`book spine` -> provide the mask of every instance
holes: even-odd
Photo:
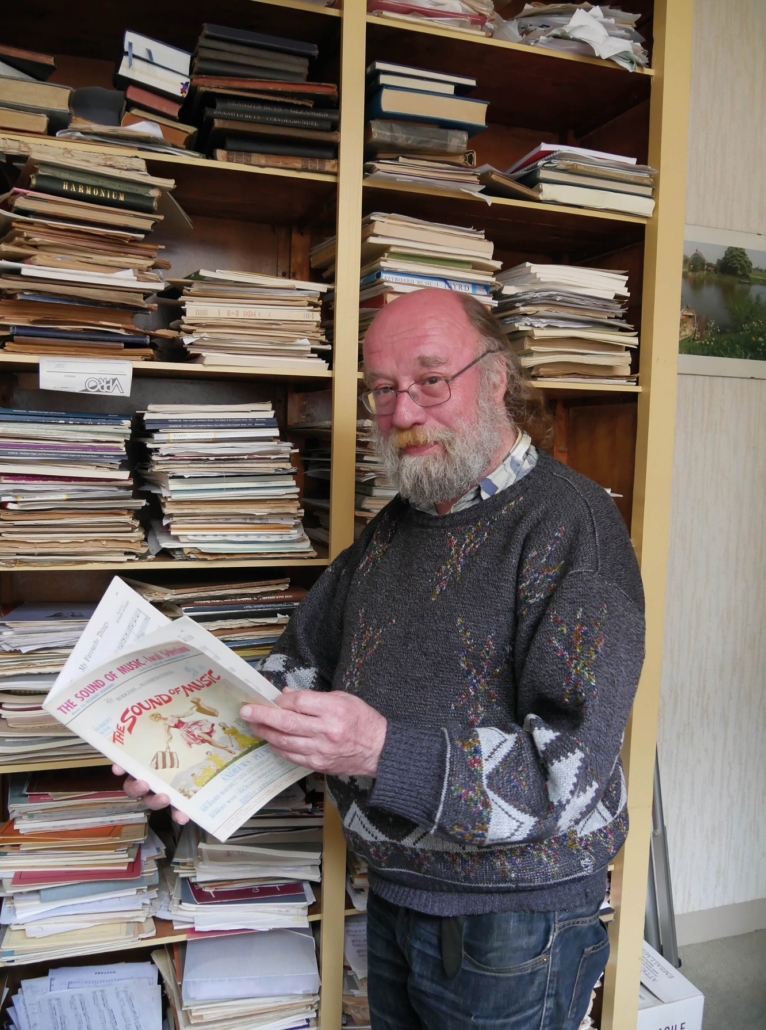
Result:
[[[192,317],[263,320],[268,321],[316,321],[316,316],[313,310],[307,311],[293,312],[292,317],[288,317],[286,312],[250,307],[240,307],[221,305],[210,305],[204,306],[190,304],[187,300],[186,305],[186,317]]]
[[[314,158],[272,154],[265,154],[219,150],[215,150],[215,158],[220,161],[260,167],[269,167],[308,172],[319,172],[337,174],[338,168],[338,159]]]
[[[268,124],[287,127],[292,127],[332,131],[334,125],[326,119],[312,115],[288,115],[268,110],[254,111],[233,110],[217,109],[205,109],[205,120],[211,120],[217,118],[231,119],[245,123]]]
[[[157,199],[117,188],[98,186],[72,178],[67,179],[45,174],[35,173],[30,178],[30,187],[36,191],[44,193],[116,208],[126,209],[149,213],[157,212]]]

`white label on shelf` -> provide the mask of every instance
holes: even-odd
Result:
[[[122,396],[129,397],[132,383],[132,362],[123,360],[108,360],[94,361],[87,359],[57,359],[41,357],[39,365],[39,389],[83,393]]]

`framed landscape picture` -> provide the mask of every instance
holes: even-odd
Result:
[[[698,355],[706,357],[761,361],[766,362],[766,236],[691,226],[686,226],[685,234],[679,340],[679,354],[684,355]]]

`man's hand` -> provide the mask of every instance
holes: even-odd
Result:
[[[276,753],[298,764],[319,772],[335,775],[376,776],[387,729],[387,719],[356,696],[340,691],[325,693],[306,690],[297,691],[286,688],[277,700],[277,708],[260,705],[245,705],[240,712],[241,717],[250,723],[255,733],[268,742]]]
[[[170,800],[166,794],[155,794],[151,792],[148,784],[144,781],[137,780],[128,776],[123,785],[123,789],[131,798],[143,800],[146,807],[152,810],[157,810],[170,806]],[[181,825],[189,823],[189,816],[172,807],[171,813],[175,822]],[[126,775],[126,771],[117,765],[113,765],[112,770],[115,775],[120,777]]]

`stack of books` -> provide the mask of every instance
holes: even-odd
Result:
[[[498,286],[494,273],[502,267],[502,262],[492,259],[494,244],[486,239],[484,231],[432,222],[397,214],[373,213],[362,220],[360,300],[360,351],[364,334],[378,311],[401,295],[425,288],[437,288],[469,293],[486,306],[491,308],[496,305],[491,293]],[[322,271],[323,278],[333,280],[335,272],[336,237],[331,237],[311,249],[311,266]]]
[[[0,956],[6,964],[53,959],[135,945],[138,940],[155,935],[154,920],[158,880],[157,861],[164,853],[163,845],[149,828],[143,803],[128,797],[108,768],[11,774],[7,793],[9,820],[0,829],[0,869],[3,885],[2,921],[6,928],[0,947]]]
[[[386,476],[384,467],[375,451],[372,435],[372,419],[359,419],[357,423],[357,440],[355,474],[355,531],[357,536],[361,533],[367,523],[396,496],[396,490]]]
[[[334,84],[308,82],[309,62],[319,54],[316,44],[213,24],[205,24],[197,44],[192,69],[189,118],[200,127],[199,146],[208,154],[222,160],[260,166],[336,172],[339,116],[337,108],[338,90]]]
[[[156,967],[151,961],[50,969],[44,976],[20,981],[18,992],[11,999],[7,1014],[13,1027],[28,1030],[77,1025],[73,1020],[78,1017],[84,1019],[84,1026],[126,1028],[125,1013],[134,1014],[138,1021],[131,1021],[131,1030],[158,1030],[162,1022],[162,994]]]
[[[72,91],[69,87],[46,83],[48,78],[56,68],[55,59],[50,55],[0,44],[0,130],[45,135],[50,129],[65,127],[69,121],[69,97]]]
[[[120,125],[128,131],[121,134],[125,140],[134,139],[137,146],[165,145],[162,149],[190,149],[195,145],[196,127],[181,122],[181,111],[189,90],[191,54],[187,52],[129,29],[123,36],[123,52],[115,79],[116,83],[125,90],[125,108]]]
[[[17,567],[42,563],[62,565],[86,561],[128,562],[146,553],[146,543],[135,514],[146,502],[133,497],[133,481],[126,462],[126,445],[131,432],[130,416],[0,408],[0,561]]]
[[[163,614],[171,618],[189,617],[227,644],[237,655],[257,669],[269,654],[282,632],[292,613],[306,594],[305,587],[291,587],[288,579],[235,583],[231,582],[162,586],[138,582],[125,578],[126,582],[145,598],[155,604]]]
[[[638,165],[636,158],[559,144],[542,143],[505,171],[506,176],[533,190],[541,201],[651,217],[655,204],[653,197],[656,170],[646,165]]]
[[[163,979],[176,1027],[186,1029],[201,1025],[217,1030],[239,1030],[258,1027],[267,1030],[308,1030],[317,1026],[319,977],[314,939],[309,929],[290,930],[277,929],[269,931],[188,941],[182,968],[167,949],[151,953]]]
[[[367,68],[367,117],[365,178],[373,182],[411,183],[423,186],[477,192],[482,188],[475,170],[475,152],[467,149],[468,138],[485,128],[488,102],[462,96],[477,86],[475,78],[376,61]]]
[[[165,286],[160,270],[170,265],[159,257],[160,245],[146,240],[147,234],[162,216],[157,210],[163,193],[174,188],[174,181],[148,175],[145,162],[139,157],[67,155],[29,159],[7,199],[9,210],[0,219],[0,258],[5,259],[0,274],[0,338],[9,352],[66,356],[138,360],[153,358],[153,335],[135,325],[135,316],[155,309],[147,298]]]
[[[263,557],[315,557],[303,528],[290,444],[281,440],[273,409],[269,401],[240,405],[175,405],[153,404],[142,415],[146,458],[139,466],[145,490],[157,496],[162,516],[153,520],[149,546],[156,552],[164,548],[177,557],[201,559]]]
[[[535,379],[596,382],[617,384],[635,382],[637,377],[631,373],[631,353],[638,345],[638,336],[632,325],[624,320],[629,295],[627,274],[610,270],[568,265],[540,265],[525,263],[501,272],[498,277],[503,285],[496,313],[519,357],[525,373]]]
[[[177,296],[180,292],[183,317],[176,325],[187,354],[195,362],[209,366],[230,366],[260,368],[274,368],[295,373],[327,369],[329,363],[318,355],[330,351],[321,322],[321,297],[330,288],[326,285],[260,274],[221,270],[197,270],[182,280],[170,280]]]
[[[60,758],[98,758],[98,753],[42,709],[49,690],[78,640],[94,610],[94,605],[66,602],[57,605],[29,602],[7,608],[0,621],[0,760],[5,767],[28,763],[32,754],[39,760],[50,761]]]
[[[366,912],[369,893],[369,880],[367,863],[353,852],[347,851],[347,891],[355,909],[360,912]]]
[[[441,29],[447,28],[483,35],[492,35],[495,16],[495,12],[491,0],[452,0],[448,5],[438,0],[367,0],[367,9],[370,14],[381,19],[393,19],[417,22]]]

